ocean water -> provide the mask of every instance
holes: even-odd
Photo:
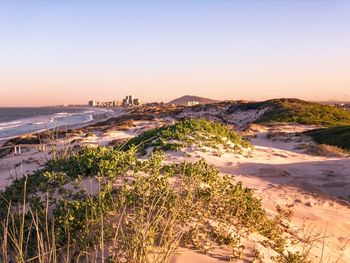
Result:
[[[12,138],[21,135],[34,132],[66,126],[68,126],[86,123],[93,121],[96,116],[113,111],[111,109],[91,108],[48,107],[39,107],[37,108],[0,108],[0,140]]]

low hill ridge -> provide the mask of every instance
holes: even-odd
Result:
[[[182,105],[188,105],[188,102],[193,101],[198,101],[200,105],[201,104],[204,104],[215,103],[219,101],[207,98],[196,96],[190,95],[186,95],[179,98],[173,100],[169,102],[169,104]]]
[[[289,98],[282,98],[280,99],[275,99],[259,102],[242,102],[232,105],[227,111],[228,114],[233,114],[239,111],[247,111],[251,110],[260,111],[264,110],[263,114],[257,118],[255,122],[259,123],[278,122],[287,122],[304,124],[309,125],[335,126],[340,125],[350,125],[350,112],[333,106],[325,105],[313,102],[304,101],[299,99]]]

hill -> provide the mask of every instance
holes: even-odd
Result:
[[[186,95],[179,98],[173,100],[169,102],[169,104],[182,105],[183,105],[187,106],[189,101],[198,101],[200,105],[201,104],[205,104],[214,103],[218,102],[218,101],[207,98],[206,98],[195,96]]]
[[[245,149],[250,149],[250,143],[242,138],[239,134],[231,129],[227,126],[219,123],[213,122],[203,119],[190,119],[177,122],[176,124],[153,129],[145,132],[129,140],[122,148],[124,150],[128,150],[134,146],[138,147],[138,149],[142,154],[146,154],[148,149],[151,148],[155,151],[160,150],[164,151],[171,150],[176,150],[190,146],[205,146],[219,149],[221,147],[227,151],[231,151],[239,153],[243,153]]]
[[[336,146],[346,150],[350,151],[350,126],[339,126],[337,127],[332,127],[323,129],[319,129],[308,131],[303,134],[305,134],[312,137],[314,141],[320,144],[326,144]]]
[[[304,101],[303,100],[287,98],[280,99],[274,99],[261,102],[242,102],[232,105],[227,111],[228,114],[233,114],[238,112],[253,111],[261,112],[254,122],[258,123],[281,122],[290,122],[311,125],[333,126],[346,125],[350,125],[350,112],[334,107],[317,103]]]

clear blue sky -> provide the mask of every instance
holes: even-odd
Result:
[[[263,99],[275,97],[297,97],[316,100],[337,99],[350,100],[350,1],[248,1],[198,1],[111,1],[70,1],[66,0],[32,1],[0,0],[0,106],[59,104],[66,100],[71,103],[83,103],[90,99],[105,100],[121,98],[130,93],[145,101],[166,101],[185,94],[205,96],[217,99]]]

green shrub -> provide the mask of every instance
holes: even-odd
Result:
[[[248,110],[259,110],[268,109],[255,121],[258,123],[281,122],[289,122],[310,125],[335,126],[342,125],[350,125],[350,112],[334,107],[317,103],[309,102],[297,99],[274,99],[261,102],[250,102],[233,105],[228,111],[229,114],[239,110],[245,111]]]
[[[340,126],[338,127],[333,127],[322,129],[318,129],[305,132],[304,133],[304,134],[312,137],[314,141],[315,141],[320,144],[324,144],[336,146],[342,148],[342,149],[350,151],[350,126]]]
[[[173,125],[162,127],[147,131],[140,135],[129,140],[126,144],[122,146],[121,150],[127,150],[134,146],[144,155],[146,154],[148,148],[153,148],[154,151],[161,150],[165,151],[172,150],[176,151],[182,148],[194,145],[205,146],[216,148],[220,145],[227,150],[230,150],[235,152],[242,153],[244,148],[248,148],[251,147],[250,143],[243,139],[239,134],[223,124],[213,122],[203,119],[191,119],[178,122]]]

